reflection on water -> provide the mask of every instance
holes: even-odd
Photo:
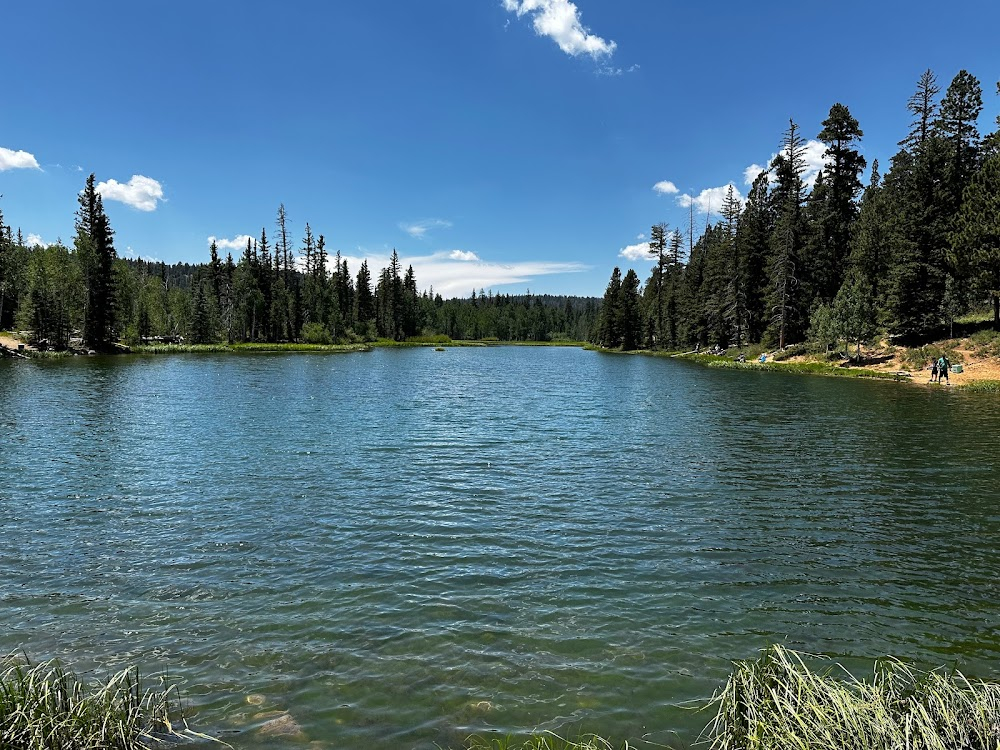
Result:
[[[454,747],[473,732],[580,731],[685,745],[707,719],[680,706],[709,696],[728,674],[730,659],[750,657],[768,641],[845,658],[896,654],[926,665],[955,664],[976,675],[1000,674],[995,556],[1000,535],[996,470],[1000,408],[995,398],[877,383],[710,370],[671,360],[607,356],[576,349],[389,350],[350,356],[205,356],[0,363],[0,509],[5,543],[0,549],[0,648],[105,671],[132,662],[149,671],[168,668],[199,710],[198,725],[241,748],[301,746],[301,741],[263,736],[255,729],[288,710],[307,738],[331,747]]]

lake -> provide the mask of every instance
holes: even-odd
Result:
[[[733,659],[750,658],[770,642],[837,658],[852,668],[870,670],[870,658],[891,653],[925,667],[951,665],[980,677],[1000,677],[1000,476],[1000,398],[881,382],[714,370],[670,359],[606,355],[573,348],[390,349],[346,355],[201,355],[0,362],[0,652],[23,651],[36,660],[53,657],[98,675],[135,663],[146,673],[168,671],[197,713],[193,726],[240,748],[459,748],[470,734],[552,731],[689,746],[711,716],[691,711],[724,683]],[[305,741],[259,736],[261,724],[286,710],[302,728]]]

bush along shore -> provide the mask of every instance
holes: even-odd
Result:
[[[9,656],[0,666],[0,745],[7,750],[148,750],[169,741],[212,739],[189,730],[180,714],[180,702],[174,688],[163,684],[158,688],[144,688],[136,668],[127,669],[90,686],[54,661],[32,665]]]

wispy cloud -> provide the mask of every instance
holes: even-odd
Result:
[[[0,172],[16,169],[40,169],[40,166],[35,156],[28,152],[21,150],[15,151],[0,146]]]
[[[737,187],[731,182],[726,185],[705,189],[696,196],[685,194],[677,197],[677,204],[682,207],[687,208],[693,205],[698,212],[704,214],[719,214],[730,187],[732,185],[735,198],[741,203],[745,200]]]
[[[40,235],[33,233],[29,233],[25,240],[25,245],[28,247],[35,247],[48,248],[51,243],[44,242]]]
[[[653,191],[661,195],[672,194],[680,192],[673,182],[665,180],[657,183],[652,187]]]
[[[614,41],[609,41],[591,33],[582,23],[578,7],[569,0],[503,0],[503,6],[507,11],[516,13],[518,17],[529,15],[533,16],[533,26],[537,35],[548,37],[555,41],[564,53],[574,56],[587,54],[596,60],[613,54],[617,46]]]
[[[214,236],[207,237],[207,245],[210,246],[214,241],[218,249],[223,250],[245,250],[249,241],[253,239],[250,235],[240,235],[232,239],[219,238]]]
[[[500,286],[515,284],[529,284],[541,276],[589,271],[589,266],[575,262],[529,261],[518,261],[507,263],[498,263],[482,259],[477,253],[465,250],[444,250],[427,255],[413,256],[400,256],[401,265],[405,268],[412,265],[420,289],[434,288],[434,292],[446,297],[466,296],[474,289],[495,289]],[[377,278],[379,270],[389,265],[389,253],[365,253],[361,255],[342,255],[355,273],[363,260],[367,261],[373,276]]]
[[[819,140],[809,140],[804,145],[802,154],[804,163],[802,178],[806,185],[811,187],[815,182],[818,175],[827,164],[827,158],[825,154],[827,146]],[[766,167],[753,163],[744,170],[744,180],[746,185],[751,185],[758,176],[765,171]],[[774,152],[766,164],[770,165],[778,154]],[[774,173],[768,176],[772,183],[776,180]]]
[[[424,238],[431,229],[445,229],[450,228],[454,225],[450,221],[439,219],[426,219],[419,221],[410,223],[402,222],[399,225],[401,229],[412,237],[418,239]]]
[[[125,250],[118,252],[120,256],[134,260],[141,260],[152,263],[161,263],[162,259],[150,256],[142,256],[139,252],[134,250],[131,246],[127,246]]]
[[[595,72],[597,76],[618,77],[636,72],[640,69],[640,65],[635,64],[625,69],[611,65],[600,65]]]
[[[144,212],[153,212],[157,207],[159,202],[164,200],[164,192],[159,182],[154,179],[140,175],[133,175],[128,183],[120,183],[113,179],[98,183],[96,189],[104,199],[118,201]]]

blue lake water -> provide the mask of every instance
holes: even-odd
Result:
[[[0,651],[50,658],[99,675],[133,663],[181,683],[197,729],[220,736],[236,748],[458,748],[469,735],[552,730],[688,747],[710,716],[690,711],[724,683],[733,659],[749,658],[770,642],[831,656],[861,670],[872,657],[891,653],[925,666],[954,665],[976,676],[1000,676],[1000,398],[877,382],[713,370],[682,362],[557,348],[396,349],[346,355],[194,355],[0,363]],[[261,736],[259,727],[286,712],[303,730],[296,739]]]

